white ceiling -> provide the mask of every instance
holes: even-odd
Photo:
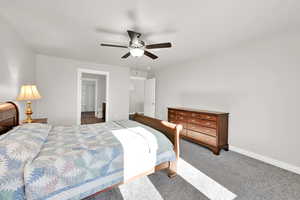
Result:
[[[202,55],[233,46],[241,42],[250,40],[268,34],[273,34],[288,29],[299,27],[300,21],[300,0],[294,0],[173,0],[95,0],[0,0],[0,15],[6,19],[23,37],[26,42],[38,53],[110,64],[114,64],[122,66],[153,67],[173,64],[194,58],[198,58]],[[127,28],[146,33],[153,33],[145,38],[146,43],[173,42],[173,48],[152,51],[160,57],[156,60],[152,60],[146,57],[123,60],[119,58],[128,51],[124,49],[100,47],[100,42],[107,42],[123,44],[128,44]]]

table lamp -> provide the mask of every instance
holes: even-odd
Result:
[[[31,100],[36,100],[41,98],[41,97],[37,89],[36,85],[23,85],[21,88],[21,90],[19,95],[17,98],[18,101],[27,101],[25,111],[26,118],[25,122],[27,123],[31,123],[32,122],[32,118],[31,115],[33,114],[31,106]]]

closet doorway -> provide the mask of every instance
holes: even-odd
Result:
[[[82,69],[78,71],[78,80],[79,78],[78,87],[78,117],[77,124],[90,124],[101,123],[107,121],[107,107],[108,101],[107,103],[108,89],[108,73],[104,72],[94,71]]]
[[[137,113],[145,115],[151,117],[155,117],[155,80],[154,78],[150,79],[147,79],[143,77],[136,77],[132,76],[131,78],[130,76],[130,107],[129,105],[130,111],[130,119],[134,113]]]

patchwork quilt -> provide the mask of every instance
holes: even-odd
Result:
[[[60,126],[53,127],[48,125],[40,124],[29,124],[20,126],[14,129],[0,138],[0,199],[35,199],[82,199],[101,190],[140,174],[151,169],[156,165],[168,161],[172,161],[176,159],[171,142],[161,133],[149,127],[133,121],[127,120],[122,120],[90,125],[72,126],[68,127]]]
[[[18,200],[20,199],[24,199],[25,195],[24,171],[25,166],[33,160],[37,156],[41,149],[47,137],[50,130],[50,126],[39,124],[31,124],[17,127],[3,136],[0,140],[0,199],[6,200],[14,199]]]

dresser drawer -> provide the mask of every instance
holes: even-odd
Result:
[[[170,113],[168,115],[168,119],[170,120],[173,119],[171,120],[176,120],[176,114]]]
[[[201,115],[198,113],[191,113],[191,117],[193,118],[197,118],[201,119]]]
[[[184,122],[187,122],[189,118],[188,116],[178,115],[176,115],[176,120]]]
[[[191,117],[200,119],[204,120],[217,121],[217,117],[213,115],[204,114],[196,113],[191,113]]]
[[[175,114],[176,114],[176,111],[174,110],[170,110],[169,108],[168,113]]]
[[[193,131],[189,130],[187,130],[187,136],[193,139],[203,143],[208,144],[212,146],[216,146],[217,142],[216,137],[208,136],[208,135]]]
[[[217,125],[216,122],[207,120],[202,120],[194,118],[192,118],[187,121],[190,123],[195,124],[206,127],[211,128],[212,128],[216,129]]]
[[[190,113],[188,112],[180,111],[176,111],[176,114],[182,116],[190,116]]]
[[[212,115],[202,114],[200,114],[200,118],[203,120],[217,121],[217,117]]]
[[[198,132],[204,133],[205,134],[210,135],[215,137],[217,135],[216,133],[216,129],[209,128],[205,127],[195,124],[190,123],[189,125],[188,123],[187,129],[192,130]]]

